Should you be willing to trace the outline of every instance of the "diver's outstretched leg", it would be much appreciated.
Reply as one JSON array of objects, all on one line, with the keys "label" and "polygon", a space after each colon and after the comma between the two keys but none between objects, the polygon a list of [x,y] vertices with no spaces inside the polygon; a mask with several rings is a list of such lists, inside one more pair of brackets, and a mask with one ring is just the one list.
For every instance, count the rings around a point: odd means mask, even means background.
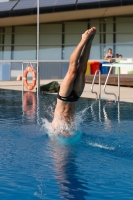
[{"label": "diver's outstretched leg", "polygon": [[[88,43],[91,39],[93,37],[95,29],[95,27],[92,28],[88,30],[83,34],[82,33],[82,38],[81,40],[72,54],[71,53],[70,59],[68,71],[61,85],[59,93],[61,96],[65,97],[69,96],[73,89],[74,89],[75,81],[76,78],[79,73],[79,69],[80,67],[81,68],[78,62],[85,63],[87,63],[89,51],[88,48]],[[89,46],[90,44],[90,42],[89,42]],[[79,65],[79,67],[77,66]],[[88,52],[85,52],[86,51]]]},{"label": "diver's outstretched leg", "polygon": [[74,82],[74,90],[77,95],[78,96],[80,97],[83,91],[85,84],[85,75],[87,67],[87,62],[89,58],[92,42],[92,41],[94,37],[96,32],[96,28],[94,27],[93,26],[93,31],[91,36],[87,42],[84,46],[83,51],[82,49],[81,55],[79,61],[78,69],[77,72],[77,76]]}]

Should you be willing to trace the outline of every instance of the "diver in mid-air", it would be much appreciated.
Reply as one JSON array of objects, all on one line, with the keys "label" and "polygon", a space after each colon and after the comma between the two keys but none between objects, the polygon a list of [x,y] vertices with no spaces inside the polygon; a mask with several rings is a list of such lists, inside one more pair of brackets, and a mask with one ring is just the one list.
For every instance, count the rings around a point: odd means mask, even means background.
[{"label": "diver in mid-air", "polygon": [[67,124],[69,126],[71,126],[72,121],[73,122],[75,110],[75,104],[76,102],[80,97],[84,89],[85,83],[85,75],[91,47],[93,38],[94,38],[96,32],[96,28],[92,26],[92,28],[86,31],[82,35],[82,36],[81,40],[70,57],[69,67],[67,73],[62,82],[59,92],[57,96],[57,102],[54,114],[54,118],[52,122],[52,126],[54,131],[65,136],[69,136],[69,134],[66,130],[63,130],[63,126]]}]

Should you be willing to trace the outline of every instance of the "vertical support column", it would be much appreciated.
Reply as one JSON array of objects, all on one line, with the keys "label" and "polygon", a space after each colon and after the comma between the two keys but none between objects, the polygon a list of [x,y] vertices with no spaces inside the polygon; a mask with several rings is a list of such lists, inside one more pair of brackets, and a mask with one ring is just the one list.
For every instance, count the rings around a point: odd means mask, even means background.
[{"label": "vertical support column", "polygon": [[102,51],[102,36],[101,31],[102,33],[101,24],[101,20],[99,20],[99,24],[100,36],[100,59],[104,58],[103,57],[102,54],[103,56]]},{"label": "vertical support column", "polygon": [[39,41],[40,31],[39,26],[40,28],[39,23],[39,17],[40,13],[39,10],[40,12],[39,6],[40,8],[40,2],[41,1],[37,0],[37,124],[39,124],[39,100],[40,86],[40,74],[39,59]]},{"label": "vertical support column", "polygon": [[90,29],[91,28],[90,25],[90,19],[88,19],[87,28]]},{"label": "vertical support column", "polygon": [[118,67],[118,103],[120,100],[120,67]]},{"label": "vertical support column", "polygon": [[62,46],[61,59],[64,60],[64,51],[65,37],[65,25],[63,21],[62,26]]},{"label": "vertical support column", "polygon": [[5,28],[6,27],[2,28],[2,60],[4,60],[4,50],[5,38]]},{"label": "vertical support column", "polygon": [[116,17],[114,17],[113,20],[113,52],[115,58],[116,52]]},{"label": "vertical support column", "polygon": [[23,62],[22,65],[22,93],[24,89],[23,80],[23,69],[24,71]]},{"label": "vertical support column", "polygon": [[99,100],[101,100],[101,71],[99,69]]},{"label": "vertical support column", "polygon": [[23,101],[24,91],[23,78],[23,69],[24,71],[23,62],[22,65],[22,112],[24,116],[23,109]]},{"label": "vertical support column", "polygon": [[99,99],[99,122],[101,122],[101,99]]},{"label": "vertical support column", "polygon": [[105,57],[106,51],[106,21],[105,18],[102,25],[104,26],[102,26],[103,30],[103,46],[104,44],[103,48],[104,52],[103,51],[104,56],[102,57]]},{"label": "vertical support column", "polygon": [[120,102],[118,100],[118,121],[120,124]]},{"label": "vertical support column", "polygon": [[37,93],[40,93],[40,75],[39,60],[39,14],[40,16],[39,7],[39,0],[37,0]]},{"label": "vertical support column", "polygon": [[15,36],[15,28],[16,27],[12,26],[12,30],[11,43],[11,60],[15,59],[14,58],[14,50]]}]

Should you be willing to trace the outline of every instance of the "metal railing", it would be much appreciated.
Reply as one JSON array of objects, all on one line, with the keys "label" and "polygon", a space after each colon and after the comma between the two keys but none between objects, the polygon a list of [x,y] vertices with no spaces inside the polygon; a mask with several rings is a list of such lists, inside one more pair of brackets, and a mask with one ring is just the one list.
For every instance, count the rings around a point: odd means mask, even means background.
[{"label": "metal railing", "polygon": [[[104,93],[108,95],[114,95],[115,97],[115,101],[117,101],[117,97],[115,93],[105,92],[107,91],[105,91],[108,80],[109,77],[112,69],[112,67],[110,67],[106,80],[103,88]],[[118,78],[119,80],[119,75]]]},{"label": "metal railing", "polygon": [[[39,65],[40,75],[39,80],[54,79],[63,79],[68,69],[69,64],[69,60],[41,60],[40,62],[39,60]],[[16,80],[18,75],[22,75],[23,74],[22,65],[23,63],[23,68],[24,70],[27,66],[27,63],[32,63],[33,66],[36,71],[37,71],[37,61],[35,60],[0,60],[0,80],[5,81],[3,80],[9,81]],[[27,77],[29,81],[31,79],[30,72]],[[8,77],[3,76],[3,79],[2,76],[1,78],[2,74],[8,74]]]},{"label": "metal railing", "polygon": [[98,95],[97,92],[94,92],[93,89],[94,84],[97,73],[99,73],[99,99],[101,99],[101,71],[100,70],[96,70],[95,73],[92,83],[91,88],[91,92],[96,94],[96,99],[98,99]]}]

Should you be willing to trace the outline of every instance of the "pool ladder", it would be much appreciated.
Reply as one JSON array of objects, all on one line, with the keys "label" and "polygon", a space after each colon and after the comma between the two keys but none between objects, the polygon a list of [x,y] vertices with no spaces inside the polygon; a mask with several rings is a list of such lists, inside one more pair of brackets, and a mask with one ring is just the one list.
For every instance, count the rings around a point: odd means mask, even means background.
[{"label": "pool ladder", "polygon": [[[95,71],[95,73],[92,83],[91,88],[91,92],[95,94],[96,94],[96,101],[98,99],[101,99],[101,71],[99,69]],[[94,93],[93,88],[95,81],[96,76],[99,72],[99,98],[98,97],[97,91],[96,93],[95,91]]]},{"label": "pool ladder", "polygon": [[[107,91],[105,91],[108,80],[112,69],[112,67],[110,67],[106,80],[103,88],[105,94],[110,95],[114,95],[115,99],[115,101],[117,101],[117,97],[115,93],[105,92]],[[118,96],[118,100],[119,102],[119,98]],[[118,79],[119,81],[119,76]]]},{"label": "pool ladder", "polygon": [[[98,70],[96,70],[94,76],[91,87],[91,92],[96,94],[96,101],[98,99],[100,100],[101,98],[101,72],[98,68]],[[98,96],[97,92],[94,92],[93,89],[94,84],[96,76],[99,72],[99,98],[98,97]],[[115,99],[115,101],[117,101],[117,97],[115,93],[110,93],[105,91],[107,83],[110,73],[112,69],[112,67],[111,67],[107,76],[103,89],[105,94],[110,95],[114,95]]]}]

